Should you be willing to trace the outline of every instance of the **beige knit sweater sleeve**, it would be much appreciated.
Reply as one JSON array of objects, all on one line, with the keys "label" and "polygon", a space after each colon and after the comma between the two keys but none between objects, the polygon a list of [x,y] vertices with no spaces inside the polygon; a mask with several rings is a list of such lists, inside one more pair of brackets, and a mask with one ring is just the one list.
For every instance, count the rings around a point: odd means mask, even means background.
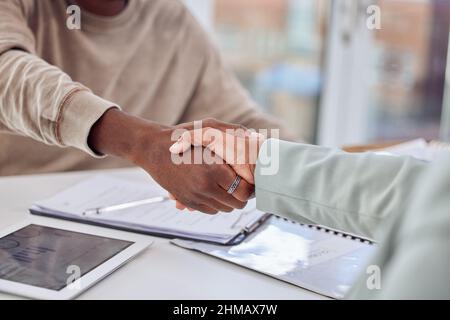
[{"label": "beige knit sweater sleeve", "polygon": [[93,156],[98,156],[88,147],[87,140],[90,129],[106,110],[117,105],[93,94],[90,90],[78,83],[72,81],[70,77],[58,68],[47,63],[35,55],[35,41],[32,33],[28,26],[28,19],[27,15],[34,2],[23,0],[0,0],[0,131],[27,136],[50,145],[55,145],[63,147],[74,147],[85,151]]}]

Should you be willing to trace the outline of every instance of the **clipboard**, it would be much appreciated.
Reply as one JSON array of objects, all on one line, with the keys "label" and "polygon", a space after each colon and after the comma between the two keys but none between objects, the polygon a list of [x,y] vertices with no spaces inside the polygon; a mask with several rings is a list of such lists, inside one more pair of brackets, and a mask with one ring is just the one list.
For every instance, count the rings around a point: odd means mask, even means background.
[{"label": "clipboard", "polygon": [[138,226],[126,226],[119,224],[109,223],[100,221],[90,220],[75,217],[63,216],[47,211],[42,210],[38,207],[32,206],[28,211],[33,215],[54,218],[80,223],[123,231],[124,231],[170,239],[196,240],[212,244],[229,246],[227,245],[237,245],[244,241],[249,235],[265,223],[272,215],[268,214],[263,215],[260,219],[242,229],[239,234],[226,243],[220,244],[216,242],[203,239],[196,239],[192,237],[175,236],[169,233],[165,233],[156,231],[152,231]]},{"label": "clipboard", "polygon": [[[155,183],[135,183],[126,180],[104,175],[98,175],[79,182],[49,198],[34,203],[29,210],[31,214],[67,220],[82,223],[161,237],[187,239],[229,245],[241,242],[268,218],[268,215],[256,209],[256,200],[251,200],[245,208],[229,213],[224,213],[211,216],[196,212],[192,213],[182,212],[176,209],[174,202],[165,197],[166,191]],[[122,204],[136,203],[143,199],[148,199],[162,198],[166,201],[157,201],[149,203],[144,206],[130,206]],[[116,207],[115,209],[101,214],[86,214],[87,211],[101,211],[97,208],[111,208]]]}]

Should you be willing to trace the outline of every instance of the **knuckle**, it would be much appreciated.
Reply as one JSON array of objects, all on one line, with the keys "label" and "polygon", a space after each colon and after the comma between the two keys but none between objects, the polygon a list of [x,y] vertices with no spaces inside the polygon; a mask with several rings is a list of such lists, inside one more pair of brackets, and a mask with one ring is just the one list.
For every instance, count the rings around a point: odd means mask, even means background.
[{"label": "knuckle", "polygon": [[207,166],[206,171],[208,181],[212,180],[217,181],[222,178],[224,174],[227,170],[223,166],[215,164]]},{"label": "knuckle", "polygon": [[189,199],[186,200],[182,202],[186,205],[186,206],[194,209],[198,208],[198,204],[196,202]]},{"label": "knuckle", "polygon": [[202,195],[203,194],[206,192],[209,192],[210,190],[211,183],[210,182],[208,179],[201,179],[198,183],[197,185],[198,189]]},{"label": "knuckle", "polygon": [[238,205],[237,209],[241,209],[245,208],[246,204],[247,206],[247,201],[243,201],[245,202],[240,202]]},{"label": "knuckle", "polygon": [[221,211],[229,213],[233,211],[234,209],[229,207],[225,207],[224,209],[223,207]]},{"label": "knuckle", "polygon": [[249,186],[251,187],[246,188],[246,192],[247,198],[249,198],[254,194],[255,190],[254,186]]},{"label": "knuckle", "polygon": [[209,125],[217,122],[217,120],[211,117],[207,117],[209,118],[204,119],[203,123],[206,125]]},{"label": "knuckle", "polygon": [[191,138],[190,131],[185,130],[181,135],[181,137],[182,139],[188,141],[189,143],[191,139],[189,138]]},{"label": "knuckle", "polygon": [[208,214],[213,215],[218,213],[218,210],[210,208],[202,208],[202,211]]}]

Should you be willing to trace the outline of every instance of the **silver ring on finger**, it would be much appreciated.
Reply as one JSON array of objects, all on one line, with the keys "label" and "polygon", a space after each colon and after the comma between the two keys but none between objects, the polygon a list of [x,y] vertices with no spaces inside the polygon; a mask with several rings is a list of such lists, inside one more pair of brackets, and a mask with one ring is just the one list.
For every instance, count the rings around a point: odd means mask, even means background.
[{"label": "silver ring on finger", "polygon": [[233,194],[238,187],[241,181],[241,178],[238,174],[235,179],[227,191],[228,194]]}]

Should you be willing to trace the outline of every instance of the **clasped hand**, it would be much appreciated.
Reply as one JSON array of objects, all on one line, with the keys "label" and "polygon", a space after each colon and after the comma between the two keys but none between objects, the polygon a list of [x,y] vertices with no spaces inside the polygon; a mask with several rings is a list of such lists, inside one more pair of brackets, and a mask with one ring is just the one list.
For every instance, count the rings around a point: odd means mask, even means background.
[{"label": "clasped hand", "polygon": [[[233,165],[233,159],[219,149],[223,147],[230,148],[229,144],[218,143],[219,139],[214,141],[206,138],[224,132],[241,132],[243,137],[247,136],[245,128],[211,119],[174,126],[166,126],[133,116],[111,107],[95,124],[90,131],[88,139],[89,146],[99,154],[121,157],[137,165],[149,173],[156,182],[173,195],[179,202],[179,208],[183,204],[190,208],[206,213],[212,214],[222,211],[229,212],[236,208],[243,208],[254,192],[252,173],[246,166]],[[233,166],[203,160],[203,155],[198,162],[197,155],[211,149]],[[232,194],[227,192],[236,178],[236,171],[244,178]],[[198,139],[192,130],[196,129],[197,125],[212,135],[200,135],[205,138]],[[179,144],[171,149],[180,154],[169,153],[169,148],[180,137]],[[240,156],[244,153],[239,149],[236,154]],[[194,140],[189,139],[192,133]],[[187,153],[188,149],[195,152]]]},{"label": "clasped hand", "polygon": [[[228,185],[221,185],[224,191],[228,190],[236,177],[237,176],[241,177],[238,187],[231,195],[242,201],[247,201],[254,193],[254,183],[255,185],[254,173],[259,150],[266,137],[254,132],[241,128],[225,127],[214,122],[209,122],[210,126],[198,129],[192,129],[184,132],[174,144],[170,147],[170,151],[173,157],[181,157],[185,159],[192,159],[192,152],[197,160],[193,165],[199,164],[197,159],[200,159],[202,165],[219,165],[222,169],[225,167],[231,167],[235,173],[233,179],[229,181]],[[176,205],[178,209],[183,210],[187,208],[191,211],[195,210],[189,204],[185,203],[174,195],[170,195],[172,199],[176,200]],[[231,208],[241,208],[239,205]],[[230,210],[219,210],[228,212]]]}]

